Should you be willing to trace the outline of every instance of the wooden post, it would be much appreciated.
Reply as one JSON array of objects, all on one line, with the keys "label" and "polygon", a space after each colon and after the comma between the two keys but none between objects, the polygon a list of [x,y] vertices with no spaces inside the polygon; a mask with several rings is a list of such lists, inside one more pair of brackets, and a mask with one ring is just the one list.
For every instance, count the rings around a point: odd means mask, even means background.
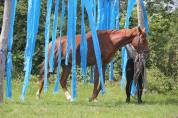
[{"label": "wooden post", "polygon": [[0,104],[3,103],[4,89],[3,84],[4,84],[3,80],[4,78],[5,68],[5,64],[7,52],[7,43],[8,35],[10,20],[10,12],[11,0],[5,0],[4,3],[4,7],[3,20],[2,29],[0,37]]},{"label": "wooden post", "polygon": [[142,28],[144,28],[144,20],[143,11],[141,5],[140,0],[137,0],[137,11],[138,21],[138,25]]}]

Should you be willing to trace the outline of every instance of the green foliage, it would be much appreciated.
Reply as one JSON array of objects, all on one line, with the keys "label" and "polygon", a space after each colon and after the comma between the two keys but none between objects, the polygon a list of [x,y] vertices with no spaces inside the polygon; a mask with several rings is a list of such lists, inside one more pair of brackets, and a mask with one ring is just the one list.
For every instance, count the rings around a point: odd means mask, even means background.
[{"label": "green foliage", "polygon": [[177,56],[178,46],[177,48],[178,42],[178,20],[177,18],[178,10],[171,14],[158,14],[155,17],[153,22],[151,22],[150,27],[149,41],[150,49],[151,49],[150,56],[148,64],[149,65],[158,67],[166,76],[169,76],[175,79],[177,78],[178,74],[178,60]]},{"label": "green foliage", "polygon": [[149,87],[148,89],[153,92],[157,92],[162,93],[172,90],[176,90],[177,86],[178,87],[176,83],[175,85],[175,81],[171,78],[164,75],[164,73],[163,73],[156,67],[149,69],[147,74],[148,76],[148,87]]}]

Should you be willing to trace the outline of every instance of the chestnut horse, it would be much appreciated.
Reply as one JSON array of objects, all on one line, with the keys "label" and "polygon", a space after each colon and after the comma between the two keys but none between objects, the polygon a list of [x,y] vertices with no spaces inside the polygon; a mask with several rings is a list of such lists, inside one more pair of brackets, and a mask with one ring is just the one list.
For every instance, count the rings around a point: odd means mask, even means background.
[{"label": "chestnut horse", "polygon": [[[130,43],[134,46],[138,53],[142,53],[148,50],[148,43],[146,39],[146,36],[145,29],[141,29],[140,27],[136,27],[131,29],[113,30],[98,30],[97,32],[101,53],[101,57],[103,73],[103,78],[105,78],[105,67],[111,60],[111,59],[114,55],[118,49]],[[87,42],[88,46],[87,59],[87,66],[95,65],[94,74],[94,86],[93,93],[90,99],[90,101],[95,101],[100,91],[102,85],[98,86],[99,82],[99,75],[97,67],[96,59],[94,51],[92,35],[89,31],[86,35]],[[69,101],[71,100],[71,96],[69,92],[68,91],[66,84],[67,84],[67,79],[71,71],[72,57],[71,51],[69,57],[68,65],[65,65],[66,45],[67,41],[67,37],[65,36],[63,37],[62,38],[62,61],[61,63],[63,71],[62,74],[60,81],[61,86],[64,91],[66,97]],[[76,35],[76,64],[78,65],[82,64],[80,62],[80,47],[81,35]],[[44,61],[40,72],[40,84],[38,92],[37,91],[37,95],[39,98],[44,84]],[[58,54],[58,50],[60,45],[60,41],[58,36],[55,45],[55,57],[54,59],[55,67],[57,66]],[[49,52],[48,59],[50,56],[51,49],[52,45],[52,42],[51,44],[50,42],[48,52]]]}]

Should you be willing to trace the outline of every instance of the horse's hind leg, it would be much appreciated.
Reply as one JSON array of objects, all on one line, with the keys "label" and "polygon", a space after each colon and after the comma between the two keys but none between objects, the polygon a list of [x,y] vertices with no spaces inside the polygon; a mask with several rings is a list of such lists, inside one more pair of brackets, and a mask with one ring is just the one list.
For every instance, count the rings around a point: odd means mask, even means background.
[{"label": "horse's hind leg", "polygon": [[95,66],[94,71],[94,87],[93,91],[92,96],[89,100],[89,102],[94,101],[96,101],[97,91],[98,86],[99,82],[99,75],[98,71],[97,66]]},{"label": "horse's hind leg", "polygon": [[[104,83],[105,85],[105,76],[106,66],[104,64],[102,68],[103,73],[103,77]],[[101,81],[100,84],[98,88],[97,87],[96,97],[96,99],[99,93],[102,88]]]},{"label": "horse's hind leg", "polygon": [[[40,72],[40,76],[39,83],[40,81],[39,85],[39,88],[36,94],[37,98],[41,98],[40,97],[44,84],[44,62],[42,65],[42,68]],[[48,76],[49,78],[50,74],[48,71]]]},{"label": "horse's hind leg", "polygon": [[[98,88],[99,80],[99,75],[97,66],[95,66],[94,77],[94,87],[92,97],[88,100],[91,102],[92,101],[96,101],[96,99],[101,89],[101,82]],[[103,77],[105,83],[105,71],[106,69],[104,64],[102,68],[103,72]]]},{"label": "horse's hind leg", "polygon": [[60,81],[61,86],[64,91],[64,93],[66,97],[67,100],[71,101],[71,96],[67,88],[67,79],[71,71],[71,65],[64,65],[62,66],[63,70],[62,75]]}]

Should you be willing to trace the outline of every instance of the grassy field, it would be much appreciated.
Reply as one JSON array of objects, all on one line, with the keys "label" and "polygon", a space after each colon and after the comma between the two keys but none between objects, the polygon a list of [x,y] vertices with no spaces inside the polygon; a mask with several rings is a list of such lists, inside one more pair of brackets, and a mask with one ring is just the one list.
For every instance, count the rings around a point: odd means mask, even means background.
[{"label": "grassy field", "polygon": [[164,94],[151,93],[147,93],[143,98],[144,103],[140,105],[136,103],[136,101],[133,97],[130,104],[125,103],[125,92],[121,90],[118,82],[115,82],[112,86],[108,81],[106,87],[106,94],[103,96],[99,94],[97,103],[92,103],[88,102],[88,98],[89,98],[92,92],[93,84],[88,84],[84,86],[82,83],[78,83],[77,90],[77,100],[73,102],[67,102],[62,91],[61,88],[59,94],[53,94],[53,84],[50,85],[49,90],[45,95],[43,92],[41,99],[39,100],[36,99],[35,94],[37,90],[38,84],[31,81],[24,103],[19,100],[21,89],[22,82],[14,82],[13,87],[13,100],[5,100],[4,104],[0,105],[0,118],[178,118],[178,92]]}]

